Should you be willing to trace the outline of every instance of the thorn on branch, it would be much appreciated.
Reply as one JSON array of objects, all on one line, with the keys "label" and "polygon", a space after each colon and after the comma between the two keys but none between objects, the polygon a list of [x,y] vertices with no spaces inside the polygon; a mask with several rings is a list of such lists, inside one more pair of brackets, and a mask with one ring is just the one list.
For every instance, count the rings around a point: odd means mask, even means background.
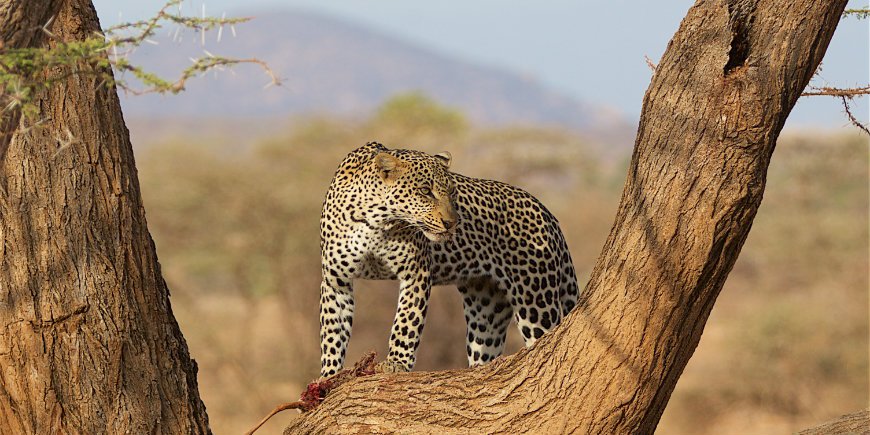
[{"label": "thorn on branch", "polygon": [[55,35],[51,32],[48,29],[54,21],[55,17],[53,14],[41,28],[41,31],[51,38],[55,39]]}]

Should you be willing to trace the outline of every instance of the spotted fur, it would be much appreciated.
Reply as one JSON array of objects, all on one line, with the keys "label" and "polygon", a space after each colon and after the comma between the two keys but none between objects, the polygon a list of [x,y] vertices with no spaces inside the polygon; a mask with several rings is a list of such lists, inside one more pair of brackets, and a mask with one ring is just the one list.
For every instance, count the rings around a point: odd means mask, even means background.
[{"label": "spotted fur", "polygon": [[554,326],[577,304],[578,288],[572,261],[557,220],[537,199],[520,189],[501,182],[472,178],[449,172],[450,154],[431,155],[413,150],[390,150],[377,143],[370,143],[351,152],[340,165],[326,195],[321,220],[322,283],[321,288],[321,376],[330,376],[342,367],[351,332],[354,310],[353,279],[388,279],[400,281],[398,308],[392,328],[386,364],[396,370],[412,370],[425,320],[431,285],[455,284],[462,294],[467,328],[466,348],[469,365],[487,363],[502,353],[508,324],[512,315],[528,347]]}]

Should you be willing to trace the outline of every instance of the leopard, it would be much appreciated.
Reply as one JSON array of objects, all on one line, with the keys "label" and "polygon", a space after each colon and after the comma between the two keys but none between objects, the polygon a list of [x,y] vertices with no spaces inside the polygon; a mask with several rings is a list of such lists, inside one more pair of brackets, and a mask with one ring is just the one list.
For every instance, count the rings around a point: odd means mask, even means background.
[{"label": "leopard", "polygon": [[513,318],[527,348],[552,329],[576,306],[579,297],[577,278],[567,243],[556,218],[540,201],[526,191],[503,182],[469,177],[449,171],[452,158],[449,152],[434,154],[405,149],[390,149],[377,142],[370,142],[350,152],[340,164],[326,192],[320,223],[322,266],[320,305],[321,377],[326,379],[342,369],[354,319],[354,279],[399,281],[398,305],[390,333],[388,353],[377,369],[387,372],[410,372],[414,367],[433,286],[455,285],[462,297],[466,330],[466,352],[469,367],[491,362],[503,353],[509,324]]}]

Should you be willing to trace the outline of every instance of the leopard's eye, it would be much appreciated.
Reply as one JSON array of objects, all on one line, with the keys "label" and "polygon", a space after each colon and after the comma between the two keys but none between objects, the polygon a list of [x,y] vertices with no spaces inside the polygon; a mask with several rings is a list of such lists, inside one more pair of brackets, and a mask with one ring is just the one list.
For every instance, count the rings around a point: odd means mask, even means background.
[{"label": "leopard's eye", "polygon": [[419,192],[423,195],[427,195],[425,196],[431,195],[431,189],[427,187],[421,187],[420,189],[419,187]]}]

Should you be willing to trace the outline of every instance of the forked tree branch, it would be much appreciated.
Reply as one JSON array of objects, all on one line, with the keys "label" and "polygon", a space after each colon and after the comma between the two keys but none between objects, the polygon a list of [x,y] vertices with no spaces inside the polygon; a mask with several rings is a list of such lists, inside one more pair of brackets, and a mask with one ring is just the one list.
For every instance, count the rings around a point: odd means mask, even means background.
[{"label": "forked tree branch", "polygon": [[713,305],[745,241],[762,198],[769,161],[786,118],[821,61],[846,4],[846,0],[698,0],[685,17],[658,65],[645,97],[635,148],[615,222],[577,308],[554,330],[542,337],[534,346],[475,369],[364,376],[332,390],[321,405],[292,422],[284,434],[347,433],[465,434],[550,433],[642,434],[653,433],[677,381],[698,342]]}]

